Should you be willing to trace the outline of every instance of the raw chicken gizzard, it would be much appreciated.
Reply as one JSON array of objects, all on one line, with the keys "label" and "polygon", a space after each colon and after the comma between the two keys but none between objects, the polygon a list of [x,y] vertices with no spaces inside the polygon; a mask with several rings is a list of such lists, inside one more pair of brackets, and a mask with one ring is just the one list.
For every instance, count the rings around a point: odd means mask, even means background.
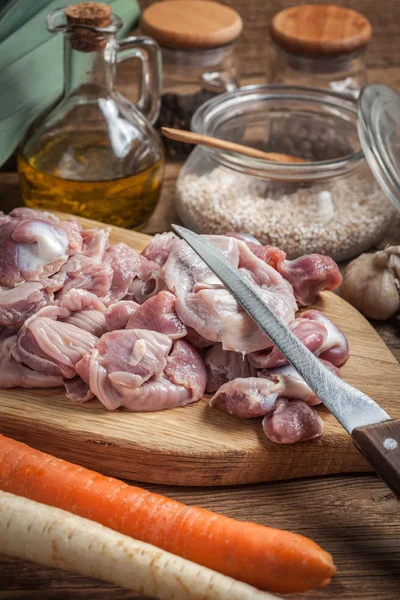
[{"label": "raw chicken gizzard", "polygon": [[[158,411],[191,404],[203,398],[205,392],[212,393],[210,405],[239,418],[263,418],[262,427],[269,441],[288,444],[318,437],[323,434],[323,422],[314,407],[319,400],[266,336],[262,333],[200,258],[186,244],[172,233],[156,234],[141,255],[124,243],[109,245],[109,229],[82,229],[77,220],[62,221],[50,214],[22,208],[0,216],[0,388],[64,386],[66,396],[71,402],[80,403],[97,398],[107,410]],[[296,316],[297,308],[311,305],[321,291],[337,289],[341,282],[339,268],[329,257],[312,254],[288,262],[282,249],[262,245],[248,235],[229,233],[223,236],[206,236],[238,270],[257,287],[265,302],[292,330],[297,337],[332,371],[339,376],[338,367],[347,360],[349,352],[346,337],[326,316],[312,309]]]}]

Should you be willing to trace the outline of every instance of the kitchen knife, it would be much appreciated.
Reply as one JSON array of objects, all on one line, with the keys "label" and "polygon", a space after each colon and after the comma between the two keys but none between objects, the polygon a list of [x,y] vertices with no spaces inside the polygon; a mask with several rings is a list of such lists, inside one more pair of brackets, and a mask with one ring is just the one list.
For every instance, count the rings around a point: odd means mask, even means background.
[{"label": "kitchen knife", "polygon": [[339,378],[329,371],[318,358],[314,356],[292,332],[289,328],[266,304],[251,281],[242,277],[240,273],[225,257],[222,253],[205,238],[181,226],[172,225],[173,230],[193,249],[230,292],[237,301],[292,365],[312,390],[351,435],[354,443],[394,493],[400,498],[400,419],[393,420],[376,402],[360,391]]}]

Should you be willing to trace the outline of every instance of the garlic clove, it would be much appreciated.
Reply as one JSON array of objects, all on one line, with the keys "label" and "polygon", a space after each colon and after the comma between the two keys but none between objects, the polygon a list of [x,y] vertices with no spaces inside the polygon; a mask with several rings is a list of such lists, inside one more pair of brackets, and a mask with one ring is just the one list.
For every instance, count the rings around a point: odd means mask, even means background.
[{"label": "garlic clove", "polygon": [[396,281],[392,274],[389,270],[385,270],[382,275],[381,283],[377,280],[368,286],[366,296],[364,302],[364,314],[372,319],[381,320],[386,320],[398,312],[400,307],[400,300],[399,291],[396,284]]},{"label": "garlic clove", "polygon": [[391,255],[395,255],[400,256],[400,245],[398,246],[389,246],[391,245],[384,247],[384,251],[388,254]]},{"label": "garlic clove", "polygon": [[389,259],[389,265],[392,270],[394,276],[397,281],[397,286],[399,289],[400,285],[400,255],[392,254]]},{"label": "garlic clove", "polygon": [[340,295],[366,316],[372,319],[384,320],[394,315],[400,309],[400,298],[396,279],[394,275],[392,263],[396,263],[396,268],[400,268],[400,263],[396,262],[399,257],[386,249],[372,254],[363,254],[349,264],[346,270],[340,290]]},{"label": "garlic clove", "polygon": [[371,260],[373,264],[374,265],[372,266],[378,270],[382,269],[382,270],[387,268],[389,261],[390,256],[389,255],[386,250],[381,250],[383,251],[379,251],[369,256],[371,256]]}]

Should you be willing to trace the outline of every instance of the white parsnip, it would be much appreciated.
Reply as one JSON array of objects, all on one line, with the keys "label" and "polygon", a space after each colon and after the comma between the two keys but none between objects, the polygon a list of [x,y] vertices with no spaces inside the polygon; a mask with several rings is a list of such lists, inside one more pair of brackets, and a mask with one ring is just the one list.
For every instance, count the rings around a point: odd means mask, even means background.
[{"label": "white parsnip", "polygon": [[56,567],[112,583],[135,592],[164,600],[277,600],[277,597],[184,559],[148,544],[118,533],[95,522],[74,515],[68,512],[0,491],[0,553],[32,561],[43,565]]}]

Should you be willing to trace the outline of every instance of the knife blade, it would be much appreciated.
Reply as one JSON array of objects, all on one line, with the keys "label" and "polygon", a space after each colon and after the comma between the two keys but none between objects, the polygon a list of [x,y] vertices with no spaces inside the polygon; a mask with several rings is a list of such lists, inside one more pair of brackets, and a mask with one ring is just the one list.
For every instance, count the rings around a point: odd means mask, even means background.
[{"label": "knife blade", "polygon": [[392,419],[373,399],[336,376],[328,370],[318,358],[314,356],[292,332],[289,328],[265,303],[254,285],[248,280],[242,277],[240,273],[225,257],[222,253],[205,238],[181,226],[172,225],[173,230],[193,249],[225,286],[254,321],[293,366],[312,390],[351,435],[354,443],[367,460],[390,488],[400,499],[400,419]]},{"label": "knife blade", "polygon": [[328,370],[318,358],[310,351],[304,345],[292,332],[286,324],[267,306],[254,285],[248,280],[241,276],[240,272],[231,264],[221,252],[204,237],[178,225],[172,225],[173,230],[197,253],[259,327],[293,366],[312,390],[350,434],[355,427],[378,423],[390,419],[389,415],[370,397],[339,378]]}]

